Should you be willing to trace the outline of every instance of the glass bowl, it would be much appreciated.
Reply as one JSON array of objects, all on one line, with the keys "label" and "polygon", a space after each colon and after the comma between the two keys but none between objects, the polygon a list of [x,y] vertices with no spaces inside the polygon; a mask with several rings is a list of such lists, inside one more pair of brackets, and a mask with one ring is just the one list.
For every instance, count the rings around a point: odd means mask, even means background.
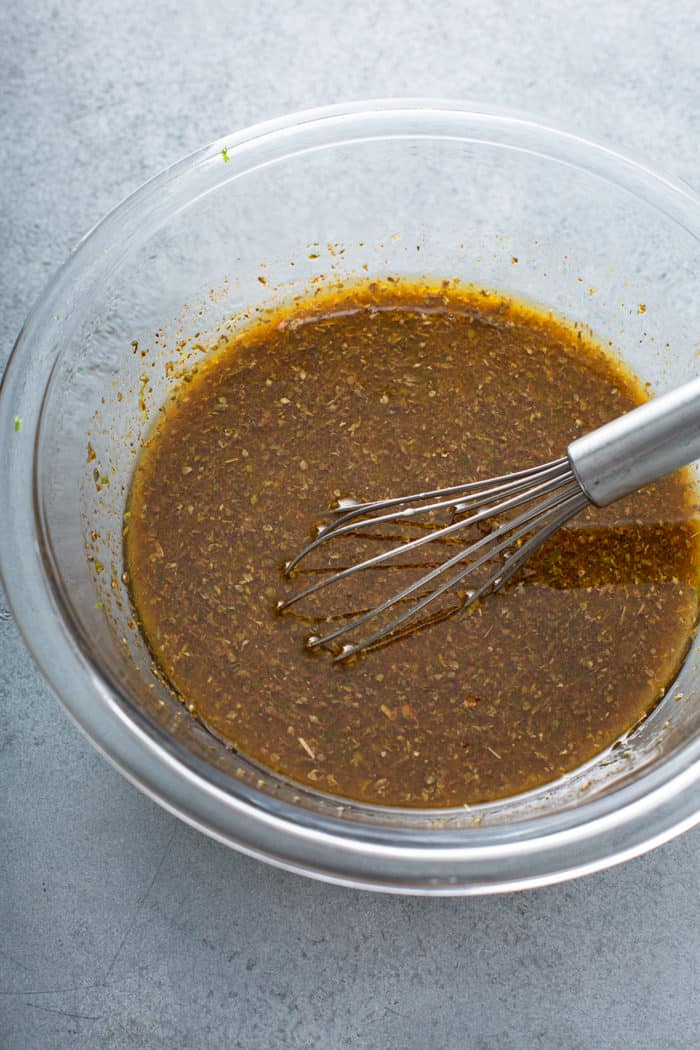
[{"label": "glass bowl", "polygon": [[132,621],[122,576],[121,523],[129,477],[141,438],[179,373],[224,333],[309,284],[387,273],[454,277],[514,293],[584,322],[659,393],[696,375],[700,316],[700,202],[689,190],[608,149],[518,115],[458,103],[409,99],[342,105],[305,112],[225,137],[161,173],[119,206],[84,239],[44,292],[21,332],[3,380],[0,402],[0,566],[11,606],[30,651],[69,712],[90,738],[130,780],[175,814],[220,841],[288,869],[348,885],[393,891],[435,894],[494,892],[556,882],[632,857],[695,824],[700,813],[700,666],[697,640],[666,698],[634,732],[585,767],[543,788],[490,804],[446,810],[401,810],[355,804],[300,787],[221,745],[159,682]]}]

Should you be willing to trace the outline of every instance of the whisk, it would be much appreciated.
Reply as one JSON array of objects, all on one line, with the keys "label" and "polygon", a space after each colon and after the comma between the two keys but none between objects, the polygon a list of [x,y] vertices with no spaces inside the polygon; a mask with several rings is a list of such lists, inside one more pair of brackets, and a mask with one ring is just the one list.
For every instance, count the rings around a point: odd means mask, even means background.
[{"label": "whisk", "polygon": [[[429,527],[415,539],[405,539],[380,553],[329,574],[277,605],[280,612],[320,591],[358,573],[389,563],[437,541],[451,541],[464,531],[478,529],[480,538],[465,546],[389,597],[323,635],[313,634],[306,640],[309,648],[340,644],[335,660],[344,661],[363,650],[379,646],[416,623],[416,618],[446,593],[458,591],[463,611],[487,594],[498,592],[554,533],[588,505],[605,506],[700,457],[700,377],[625,414],[570,443],[563,457],[532,468],[485,480],[368,502],[341,500],[327,515],[331,523],[319,527],[315,538],[284,567],[290,577],[301,561],[316,549],[346,534],[396,523],[413,524],[442,511],[449,513],[448,525]],[[341,641],[366,626],[368,633],[358,641]],[[372,622],[388,615],[379,628]]]}]

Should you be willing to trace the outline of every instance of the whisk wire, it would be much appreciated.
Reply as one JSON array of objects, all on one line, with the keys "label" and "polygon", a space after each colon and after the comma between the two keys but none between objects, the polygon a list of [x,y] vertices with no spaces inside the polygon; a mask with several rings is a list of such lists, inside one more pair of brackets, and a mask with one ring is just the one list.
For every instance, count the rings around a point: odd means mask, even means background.
[{"label": "whisk wire", "polygon": [[[478,482],[350,506],[346,503],[332,512],[338,516],[286,566],[287,576],[311,552],[332,539],[389,523],[423,526],[427,531],[415,539],[404,539],[378,553],[324,576],[278,605],[280,611],[362,571],[377,568],[433,543],[450,541],[460,531],[493,523],[486,535],[465,546],[375,606],[349,618],[324,635],[311,635],[306,646],[313,649],[336,642],[379,618],[403,602],[407,607],[359,641],[343,645],[335,660],[343,661],[362,651],[451,614],[451,610],[440,610],[421,622],[415,622],[420,613],[446,593],[464,588],[466,579],[495,561],[485,580],[475,579],[474,589],[463,595],[455,609],[467,609],[484,594],[499,590],[546,541],[589,502],[567,457],[530,469]],[[429,517],[445,510],[452,513],[452,520],[439,528]],[[429,515],[426,523],[418,515]]]},{"label": "whisk wire", "polygon": [[[410,518],[416,515],[451,509],[455,515],[469,509],[475,510],[507,495],[533,489],[537,483],[560,482],[571,471],[568,462],[565,458],[525,471],[520,471],[496,478],[384,500],[358,504],[348,511],[343,507],[331,510],[330,514],[341,513],[340,517],[330,524],[323,527],[317,536],[297,555],[286,564],[285,571],[288,577],[297,565],[309,554],[323,544],[341,535],[348,534],[356,529],[358,517],[362,519],[362,525],[386,523]],[[385,513],[387,509],[400,506],[406,509]],[[427,499],[438,499],[438,502],[423,504]],[[454,496],[464,496],[461,500],[455,502]],[[382,511],[379,515],[371,516],[376,511]],[[436,539],[439,533],[434,533],[432,538]]]},{"label": "whisk wire", "polygon": [[[454,556],[369,611],[322,637],[313,637],[307,644],[312,648],[327,644],[358,628],[426,586],[467,557],[470,561],[467,565],[390,622],[357,644],[345,646],[335,660],[345,660],[361,650],[369,648],[386,637],[445,593],[460,584],[466,577],[536,529],[540,530],[522,544],[505,567],[501,564],[460,606],[464,611],[490,589],[498,590],[546,540],[549,536],[585,505],[586,499],[574,483],[542,502],[500,526],[490,534]],[[472,560],[472,554],[487,547],[481,556]]]},{"label": "whisk wire", "polygon": [[340,515],[328,529],[330,531],[359,516],[367,515],[378,509],[382,511],[391,507],[432,499],[447,499],[449,505],[455,505],[455,501],[447,498],[461,495],[478,494],[493,488],[504,489],[517,482],[521,482],[523,487],[530,485],[537,479],[543,480],[548,476],[570,472],[570,467],[567,458],[563,457],[541,465],[508,474],[453,486],[416,493],[410,495],[349,505],[352,501],[341,502],[341,505],[328,511],[328,515]]},{"label": "whisk wire", "polygon": [[[452,535],[467,528],[476,526],[487,519],[506,513],[562,487],[561,477],[556,476],[498,502],[492,501],[503,494],[503,489],[492,488],[484,506],[472,507],[473,513],[446,526],[430,531],[416,539],[399,544],[316,582],[278,605],[278,610],[282,611],[301,600],[360,571],[383,564],[397,557],[414,551],[428,544]],[[315,543],[309,545],[287,568],[287,576],[297,564],[319,544]],[[387,518],[381,516],[361,520],[362,527],[386,522]],[[438,567],[439,572],[464,558],[463,552]],[[355,524],[333,532],[333,538],[359,527]],[[470,550],[478,549],[497,533],[491,533],[486,538],[473,545]],[[570,484],[578,485],[572,475]]]}]

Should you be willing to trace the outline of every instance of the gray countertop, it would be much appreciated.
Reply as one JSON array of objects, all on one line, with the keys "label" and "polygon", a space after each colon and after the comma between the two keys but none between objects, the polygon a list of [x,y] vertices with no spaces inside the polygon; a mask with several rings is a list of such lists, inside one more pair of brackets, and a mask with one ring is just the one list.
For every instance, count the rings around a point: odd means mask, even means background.
[{"label": "gray countertop", "polygon": [[[427,1050],[632,1047],[683,1050],[697,1046],[700,1013],[699,830],[625,866],[559,887],[503,897],[435,900],[376,896],[323,885],[268,868],[204,838],[142,796],[106,764],[67,719],[34,668],[0,596],[0,779],[0,1046],[6,1049],[182,1048]],[[422,94],[471,98],[524,108],[637,153],[698,186],[700,22],[694,1],[544,0],[424,5],[402,0],[372,2],[192,0],[183,14],[172,0],[28,0],[4,8],[0,38],[0,114],[3,142],[0,188],[0,363],[45,280],[85,229],[153,172],[211,138],[263,118],[315,104],[378,95]]]}]

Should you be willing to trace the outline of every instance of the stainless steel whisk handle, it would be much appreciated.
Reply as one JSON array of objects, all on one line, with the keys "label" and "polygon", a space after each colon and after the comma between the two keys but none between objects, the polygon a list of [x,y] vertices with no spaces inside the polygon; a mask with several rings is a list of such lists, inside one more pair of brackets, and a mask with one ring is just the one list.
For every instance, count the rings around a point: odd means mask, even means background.
[{"label": "stainless steel whisk handle", "polygon": [[666,394],[656,398],[572,442],[566,450],[570,464],[585,494],[598,506],[605,506],[657,479],[700,458],[700,377]]}]

